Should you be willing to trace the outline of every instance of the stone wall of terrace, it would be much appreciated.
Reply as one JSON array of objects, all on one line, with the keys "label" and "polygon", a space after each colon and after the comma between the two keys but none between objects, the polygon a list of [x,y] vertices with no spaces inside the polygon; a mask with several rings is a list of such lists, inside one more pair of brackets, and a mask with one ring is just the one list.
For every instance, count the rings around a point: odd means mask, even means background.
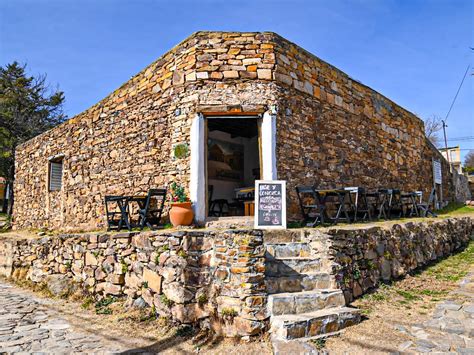
[{"label": "stone wall of terrace", "polygon": [[37,283],[45,283],[55,294],[67,293],[78,287],[98,299],[106,296],[127,297],[127,305],[145,304],[156,309],[158,315],[169,318],[173,322],[188,324],[198,324],[203,321],[219,333],[228,336],[248,336],[261,333],[267,328],[266,298],[264,279],[264,251],[262,231],[239,231],[235,230],[221,232],[197,231],[125,233],[115,234],[69,234],[38,239],[3,239],[0,243],[0,275],[17,279],[27,279]]},{"label": "stone wall of terrace", "polygon": [[397,223],[390,226],[382,226],[352,229],[347,228],[335,228],[324,232],[322,238],[327,240],[329,245],[329,254],[333,261],[333,273],[339,288],[343,290],[347,303],[376,287],[382,282],[387,282],[401,278],[419,268],[450,255],[466,247],[470,240],[474,240],[474,222],[470,217],[419,222]]}]

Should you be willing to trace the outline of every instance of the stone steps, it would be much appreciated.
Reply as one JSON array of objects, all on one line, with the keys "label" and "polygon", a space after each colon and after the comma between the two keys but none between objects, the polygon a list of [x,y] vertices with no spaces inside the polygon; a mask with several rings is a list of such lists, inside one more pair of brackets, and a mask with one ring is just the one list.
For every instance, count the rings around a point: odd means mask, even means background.
[{"label": "stone steps", "polygon": [[265,274],[268,276],[285,276],[307,274],[317,273],[321,271],[324,265],[320,259],[316,258],[288,257],[284,258],[272,259],[267,259],[266,263],[266,267]]},{"label": "stone steps", "polygon": [[333,277],[329,273],[317,272],[317,273],[293,275],[281,276],[265,276],[265,283],[269,294],[306,291],[326,289],[331,289],[335,287],[335,282]]},{"label": "stone steps", "polygon": [[343,292],[336,288],[336,283],[328,253],[324,246],[314,242],[309,243],[298,240],[296,236],[292,236],[292,241],[284,242],[275,237],[278,241],[266,244],[266,259],[265,282],[268,294],[267,308],[270,318],[272,337],[272,343],[281,345],[290,341],[302,343],[309,340],[336,334],[346,327],[360,322],[360,314],[358,310],[346,307]]},{"label": "stone steps", "polygon": [[310,257],[311,253],[311,248],[309,244],[305,242],[289,242],[291,243],[266,244],[266,248],[267,254],[276,259],[283,258]]},{"label": "stone steps", "polygon": [[360,310],[347,307],[335,307],[306,313],[286,315],[271,316],[271,329],[273,338],[279,340],[308,339],[332,334],[352,325],[356,324],[360,322]]},{"label": "stone steps", "polygon": [[341,290],[319,290],[315,291],[308,291],[292,293],[280,293],[269,295],[267,307],[271,315],[275,316],[287,314],[301,314],[321,310],[327,308],[341,307],[345,305],[345,300]]}]

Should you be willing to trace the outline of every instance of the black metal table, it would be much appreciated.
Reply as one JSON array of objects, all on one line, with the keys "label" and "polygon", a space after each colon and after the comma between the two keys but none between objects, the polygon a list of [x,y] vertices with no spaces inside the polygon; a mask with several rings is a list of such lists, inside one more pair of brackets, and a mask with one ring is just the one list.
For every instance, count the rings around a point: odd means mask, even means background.
[{"label": "black metal table", "polygon": [[[401,198],[402,208],[404,208],[404,215],[409,217],[416,216],[420,216],[417,206],[417,193],[413,192],[408,192],[410,193],[403,193],[401,194]],[[408,214],[408,208],[410,212]]]},{"label": "black metal table", "polygon": [[346,187],[343,189],[349,192],[349,200],[352,212],[354,214],[353,223],[357,221],[359,213],[363,214],[362,215],[361,220],[371,220],[372,218],[369,204],[367,198],[365,189],[361,187]]},{"label": "black metal table", "polygon": [[[348,224],[351,222],[346,207],[346,202],[349,195],[349,191],[342,189],[315,189],[315,191],[319,198],[318,197],[319,202],[322,206],[321,210],[323,218],[322,219],[322,224],[326,221],[336,224],[342,219],[340,214],[344,214],[343,220],[344,218]],[[327,203],[335,203],[337,210],[336,214],[332,217],[328,215]],[[331,197],[336,197],[336,201],[331,201],[327,199]]]}]

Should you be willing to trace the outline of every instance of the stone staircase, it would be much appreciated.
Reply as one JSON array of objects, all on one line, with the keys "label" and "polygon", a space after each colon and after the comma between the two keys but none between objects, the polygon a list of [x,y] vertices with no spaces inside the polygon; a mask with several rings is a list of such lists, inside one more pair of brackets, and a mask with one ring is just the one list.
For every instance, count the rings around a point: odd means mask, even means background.
[{"label": "stone staircase", "polygon": [[320,244],[302,240],[295,241],[293,237],[291,241],[269,239],[266,243],[266,286],[269,294],[267,306],[270,317],[272,341],[305,340],[315,339],[336,334],[341,330],[360,321],[360,315],[359,310],[345,306],[345,301],[342,291],[337,289],[334,277],[331,273],[331,262],[324,247],[319,249]]}]

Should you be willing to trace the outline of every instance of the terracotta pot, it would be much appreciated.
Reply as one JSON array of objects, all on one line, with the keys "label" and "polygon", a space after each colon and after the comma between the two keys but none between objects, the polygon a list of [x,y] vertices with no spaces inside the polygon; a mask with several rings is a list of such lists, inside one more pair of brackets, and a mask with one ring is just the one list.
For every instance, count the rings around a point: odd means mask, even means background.
[{"label": "terracotta pot", "polygon": [[193,222],[194,214],[192,208],[191,202],[185,202],[181,203],[172,203],[171,208],[169,214],[170,220],[173,226],[177,226],[181,225],[184,226],[188,226]]}]

